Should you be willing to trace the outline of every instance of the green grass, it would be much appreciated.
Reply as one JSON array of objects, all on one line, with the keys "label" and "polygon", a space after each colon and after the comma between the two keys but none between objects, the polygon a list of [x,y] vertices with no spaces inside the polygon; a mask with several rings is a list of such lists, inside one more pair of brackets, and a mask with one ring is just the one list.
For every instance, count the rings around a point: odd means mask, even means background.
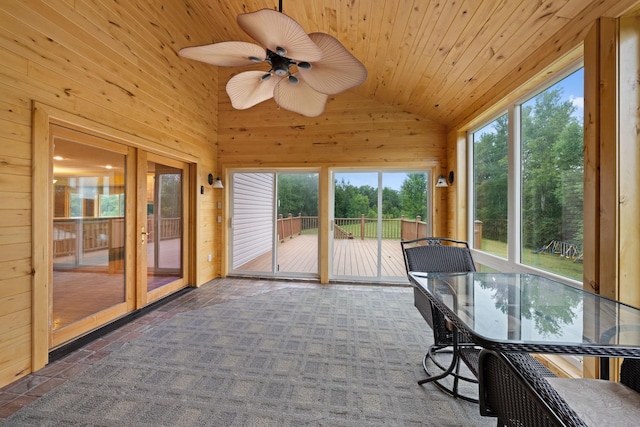
[{"label": "green grass", "polygon": [[[580,281],[583,281],[583,265],[579,262],[573,262],[573,259],[563,258],[557,255],[546,253],[534,253],[532,249],[525,248],[522,253],[522,264],[537,268]],[[484,239],[482,241],[482,250],[489,253],[502,257],[507,258],[507,243]]]},{"label": "green grass", "polygon": [[[579,281],[583,281],[583,265],[579,262],[573,262],[573,259],[562,258],[558,255],[546,253],[533,253],[533,249],[525,248],[522,254],[522,263],[532,267],[547,271]],[[483,239],[482,244],[482,250],[491,254],[505,258],[508,256],[508,249],[506,243],[487,239]],[[360,238],[360,222],[355,223],[342,226],[345,231],[352,233],[355,238]],[[376,238],[377,232],[377,224],[374,222],[365,222],[365,232],[367,236],[373,236],[368,238]],[[388,230],[383,230],[383,235],[387,235],[388,232],[394,233],[393,226],[391,222]],[[302,234],[313,234],[317,233],[317,229],[312,229],[308,230],[304,230]],[[397,222],[398,226],[397,235],[399,236],[399,222]],[[398,240],[400,237],[390,237]]]},{"label": "green grass", "polygon": [[[382,230],[383,239],[400,239],[400,233],[401,221],[384,221],[383,219]],[[378,225],[376,221],[369,220],[365,222],[365,238],[377,238],[378,230]],[[359,221],[358,222],[341,225],[341,228],[347,232],[351,232],[354,237],[360,238],[361,234],[361,225]]]}]

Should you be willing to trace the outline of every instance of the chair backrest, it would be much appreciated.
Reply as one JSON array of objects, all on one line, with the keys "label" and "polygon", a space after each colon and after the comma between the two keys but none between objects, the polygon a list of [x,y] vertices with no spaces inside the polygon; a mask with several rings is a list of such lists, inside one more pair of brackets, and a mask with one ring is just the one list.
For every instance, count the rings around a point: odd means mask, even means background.
[{"label": "chair backrest", "polygon": [[624,384],[638,392],[640,392],[640,359],[625,358],[622,363],[621,367],[620,376],[620,382]]},{"label": "chair backrest", "polygon": [[552,427],[566,426],[579,427],[586,426],[575,411],[570,407],[544,377],[553,376],[548,370],[540,371],[539,362],[532,363],[533,357],[525,353],[501,353],[490,350],[484,349],[479,354],[479,409],[481,415],[497,417],[499,426],[529,426]]},{"label": "chair backrest", "polygon": [[[450,273],[476,271],[467,242],[444,238],[429,237],[406,241],[401,241],[407,275],[411,272],[442,273]],[[434,334],[434,343],[438,346],[447,346],[453,343],[452,329],[446,318],[439,310],[435,309],[426,296],[422,295],[422,291],[414,287],[414,303],[426,321],[432,329]],[[469,342],[469,338],[462,338],[460,342]]]},{"label": "chair backrest", "polygon": [[460,241],[447,238],[440,238],[428,237],[401,242],[407,274],[412,271],[425,272],[471,272],[476,271],[468,244],[464,241]]}]

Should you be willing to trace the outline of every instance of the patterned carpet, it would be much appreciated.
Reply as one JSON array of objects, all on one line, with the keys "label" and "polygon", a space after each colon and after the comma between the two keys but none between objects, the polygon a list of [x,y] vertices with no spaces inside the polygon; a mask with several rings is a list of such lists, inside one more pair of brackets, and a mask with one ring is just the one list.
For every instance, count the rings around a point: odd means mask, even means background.
[{"label": "patterned carpet", "polygon": [[7,419],[5,426],[54,426],[75,425],[98,426],[329,426],[464,426],[495,425],[495,419],[479,417],[477,405],[451,398],[429,384],[421,387],[415,382],[424,376],[420,362],[432,334],[413,305],[411,291],[380,290],[308,289],[285,289],[210,306],[179,314],[155,327],[77,376]]}]

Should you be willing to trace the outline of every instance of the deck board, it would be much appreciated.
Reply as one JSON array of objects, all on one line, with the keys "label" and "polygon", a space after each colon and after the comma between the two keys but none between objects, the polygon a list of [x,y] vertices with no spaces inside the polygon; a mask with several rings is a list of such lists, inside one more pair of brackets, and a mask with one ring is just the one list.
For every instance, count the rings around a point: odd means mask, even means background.
[{"label": "deck board", "polygon": [[[378,242],[374,240],[336,239],[333,246],[333,267],[332,276],[337,277],[349,277],[353,278],[366,277],[376,278],[378,276],[377,261]],[[278,244],[278,273],[286,273],[318,274],[318,243],[316,235],[300,235]],[[405,278],[406,274],[402,252],[399,240],[382,240],[381,277]],[[249,272],[271,272],[271,252],[268,252],[239,267],[236,271]]]}]

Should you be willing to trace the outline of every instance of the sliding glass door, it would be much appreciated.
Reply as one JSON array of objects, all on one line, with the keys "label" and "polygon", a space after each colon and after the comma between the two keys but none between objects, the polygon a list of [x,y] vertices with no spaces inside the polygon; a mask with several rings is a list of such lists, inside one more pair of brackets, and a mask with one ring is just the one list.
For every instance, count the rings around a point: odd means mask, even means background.
[{"label": "sliding glass door", "polygon": [[98,318],[98,323],[126,312],[125,241],[125,184],[130,177],[126,172],[127,157],[132,153],[126,147],[81,134],[62,127],[52,126],[53,160],[52,289],[51,294],[51,317],[50,326],[54,345],[63,342],[93,326],[92,320]]},{"label": "sliding glass door", "polygon": [[231,230],[230,271],[236,274],[299,277],[316,277],[318,273],[318,173],[268,171],[262,172],[238,172],[232,173],[231,188]]},{"label": "sliding glass door", "polygon": [[51,125],[52,198],[53,214],[51,226],[52,248],[50,302],[50,347],[55,348],[167,295],[187,285],[188,243],[187,223],[188,215],[188,164],[61,126]]},{"label": "sliding glass door", "polygon": [[424,172],[334,172],[333,203],[332,263],[331,274],[333,278],[359,281],[396,282],[403,282],[407,280],[400,244],[401,240],[427,236],[430,222],[428,215],[428,174]]},{"label": "sliding glass door", "polygon": [[187,166],[181,162],[152,154],[146,154],[146,162],[142,163],[141,167],[146,167],[144,183],[142,183],[144,196],[143,205],[139,210],[141,214],[140,231],[142,249],[140,253],[145,259],[139,261],[139,265],[146,265],[146,274],[141,274],[141,280],[146,286],[146,302],[154,301],[171,292],[185,285],[184,274],[184,267],[186,260],[186,237],[184,231],[184,219],[187,213],[185,201],[186,188],[185,179]]}]

